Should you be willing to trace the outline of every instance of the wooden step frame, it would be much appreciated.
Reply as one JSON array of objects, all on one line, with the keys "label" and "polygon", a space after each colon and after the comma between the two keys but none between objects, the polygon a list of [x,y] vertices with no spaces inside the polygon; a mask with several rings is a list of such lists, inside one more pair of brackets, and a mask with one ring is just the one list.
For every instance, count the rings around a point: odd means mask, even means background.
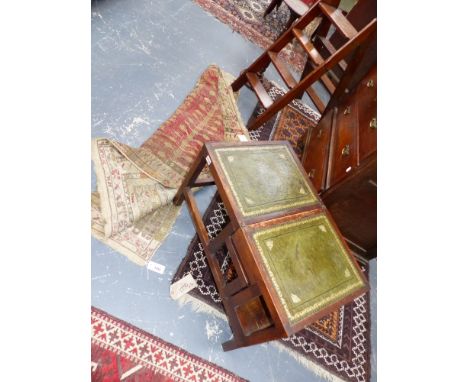
[{"label": "wooden step frame", "polygon": [[[233,91],[237,91],[248,83],[256,94],[265,109],[264,113],[249,122],[248,129],[253,130],[258,128],[294,99],[301,98],[305,91],[322,114],[325,110],[326,106],[311,86],[316,81],[322,81],[331,93],[335,91],[337,86],[327,77],[327,72],[337,65],[343,66],[343,59],[348,56],[376,30],[378,20],[374,19],[359,32],[354,33],[351,24],[342,21],[343,16],[340,10],[336,10],[328,1],[323,0],[318,2],[313,6],[285,32],[261,55],[245,70],[238,77],[232,84]],[[316,17],[322,17],[323,21],[327,19],[334,24],[340,24],[340,30],[352,37],[341,47],[325,59],[320,55],[311,42],[306,42],[302,36],[302,32]],[[279,52],[290,42],[296,38],[313,61],[315,68],[309,72],[304,74],[299,82],[295,80],[285,65],[278,57]],[[257,73],[263,73],[270,64],[273,64],[287,85],[290,90],[281,97],[273,101],[264,88]]]}]

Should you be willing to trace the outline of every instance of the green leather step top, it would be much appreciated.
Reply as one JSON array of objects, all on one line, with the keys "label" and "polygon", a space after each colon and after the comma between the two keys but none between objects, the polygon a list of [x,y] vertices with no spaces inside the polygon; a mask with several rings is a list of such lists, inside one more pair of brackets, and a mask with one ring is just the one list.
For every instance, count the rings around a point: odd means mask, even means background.
[{"label": "green leather step top", "polygon": [[216,148],[215,152],[225,174],[240,210],[244,216],[258,215],[316,203],[317,198],[304,178],[287,147],[283,143],[278,145],[231,147],[233,148]]},{"label": "green leather step top", "polygon": [[348,255],[327,217],[322,214],[288,223],[271,227],[257,231],[253,236],[265,267],[268,272],[283,306],[292,325],[293,324],[327,307],[359,289],[366,286],[358,269]]}]

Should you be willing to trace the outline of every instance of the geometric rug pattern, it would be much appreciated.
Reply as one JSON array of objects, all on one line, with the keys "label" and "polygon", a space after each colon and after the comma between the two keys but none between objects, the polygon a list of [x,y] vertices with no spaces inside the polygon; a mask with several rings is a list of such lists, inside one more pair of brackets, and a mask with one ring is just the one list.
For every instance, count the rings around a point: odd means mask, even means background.
[{"label": "geometric rug pattern", "polygon": [[91,374],[93,382],[135,381],[148,382],[185,382],[189,381],[198,382],[240,382],[246,380],[214,364],[189,353],[182,349],[114,317],[99,309],[92,307],[91,316],[92,342],[92,357]]}]

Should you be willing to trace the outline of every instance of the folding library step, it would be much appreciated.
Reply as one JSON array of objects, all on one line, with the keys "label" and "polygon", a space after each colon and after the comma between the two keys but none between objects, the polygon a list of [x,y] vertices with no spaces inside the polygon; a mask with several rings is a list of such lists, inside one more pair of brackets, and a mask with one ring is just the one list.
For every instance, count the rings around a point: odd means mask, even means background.
[{"label": "folding library step", "polygon": [[[374,19],[362,29],[358,31],[348,22],[342,12],[329,3],[336,4],[337,0],[319,0],[301,17],[290,27],[233,82],[231,86],[234,91],[238,91],[243,86],[249,84],[266,111],[254,119],[251,119],[247,127],[252,130],[258,128],[289,103],[296,98],[300,99],[305,91],[322,114],[327,106],[321,99],[311,86],[319,80],[332,95],[339,87],[343,87],[342,82],[331,70],[338,65],[343,66],[343,60],[351,55],[358,56],[357,52],[366,49],[368,39],[376,30],[377,21]],[[348,40],[345,44],[325,58],[320,54],[311,41],[314,37],[314,33],[318,34],[322,27],[314,24],[318,21],[329,28],[332,23]],[[279,52],[289,43],[296,39],[307,54],[310,63],[299,81],[294,78],[286,63],[279,58]],[[264,87],[259,77],[271,63],[273,65],[289,89],[284,95],[273,101]],[[311,37],[307,37],[304,31],[312,23],[314,32]],[[345,72],[341,78],[347,77]]]}]

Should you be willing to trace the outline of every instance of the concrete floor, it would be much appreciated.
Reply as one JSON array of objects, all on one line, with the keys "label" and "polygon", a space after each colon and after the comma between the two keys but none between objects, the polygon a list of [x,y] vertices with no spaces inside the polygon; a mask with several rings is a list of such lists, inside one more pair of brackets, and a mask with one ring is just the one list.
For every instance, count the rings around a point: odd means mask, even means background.
[{"label": "concrete floor", "polygon": [[[181,103],[205,68],[212,63],[235,75],[247,66],[261,53],[260,49],[229,29],[189,0],[106,0],[92,2],[92,137],[108,137],[138,147]],[[170,281],[195,232],[185,206],[173,229],[152,260],[166,267],[164,274],[158,274],[136,265],[96,240],[92,239],[92,304],[136,326],[253,381],[323,381],[288,355],[280,352],[269,343],[224,353],[220,345],[231,336],[230,327],[221,319],[202,313],[194,313],[188,305],[181,306],[169,297]],[[370,263],[373,366],[372,381],[376,381],[376,260]],[[243,89],[238,104],[244,119],[249,116],[257,101],[250,91]],[[197,193],[197,200],[202,210],[207,206],[213,193],[212,188]],[[92,172],[92,189],[95,190],[95,176]],[[274,75],[268,70],[267,77],[275,79]]]}]

